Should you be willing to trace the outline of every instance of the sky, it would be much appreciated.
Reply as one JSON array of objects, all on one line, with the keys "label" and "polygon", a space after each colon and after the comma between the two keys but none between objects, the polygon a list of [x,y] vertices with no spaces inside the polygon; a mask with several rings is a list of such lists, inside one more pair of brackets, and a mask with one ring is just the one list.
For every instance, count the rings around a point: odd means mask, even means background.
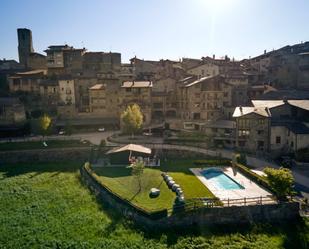
[{"label": "sky", "polygon": [[33,42],[35,51],[41,53],[50,45],[68,44],[77,48],[85,47],[89,51],[118,52],[122,53],[122,62],[128,62],[130,58],[137,56],[138,58],[151,60],[166,59],[178,60],[183,57],[198,58],[215,54],[217,58],[227,55],[231,58],[242,59],[256,56],[264,52],[309,40],[309,0],[303,0],[108,0],[0,0],[0,58],[13,59],[18,60],[17,28],[28,28],[32,30]]}]

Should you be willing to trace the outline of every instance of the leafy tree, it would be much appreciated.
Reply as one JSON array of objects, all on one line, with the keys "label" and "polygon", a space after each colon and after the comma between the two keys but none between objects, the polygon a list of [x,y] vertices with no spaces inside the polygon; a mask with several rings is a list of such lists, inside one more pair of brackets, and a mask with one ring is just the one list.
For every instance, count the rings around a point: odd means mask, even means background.
[{"label": "leafy tree", "polygon": [[264,169],[265,174],[267,174],[267,178],[270,185],[275,192],[279,199],[283,199],[288,195],[292,193],[293,184],[294,182],[294,178],[290,170],[286,168],[282,168],[276,169],[268,167]]},{"label": "leafy tree", "polygon": [[47,135],[48,129],[50,128],[51,124],[51,118],[46,114],[44,114],[39,120],[40,127],[42,135],[43,135],[43,140],[44,138],[44,136]]},{"label": "leafy tree", "polygon": [[139,105],[135,104],[131,105],[133,106],[128,106],[126,110],[121,114],[121,118],[123,130],[126,133],[132,134],[132,138],[134,135],[134,133],[136,133],[140,131],[142,127],[143,123],[143,116],[140,109]]},{"label": "leafy tree", "polygon": [[145,165],[143,161],[139,160],[136,161],[130,165],[131,170],[132,168],[131,174],[132,172],[132,176],[133,176],[137,179],[138,185],[138,194],[141,191],[142,187],[141,183],[142,177],[144,171]]}]

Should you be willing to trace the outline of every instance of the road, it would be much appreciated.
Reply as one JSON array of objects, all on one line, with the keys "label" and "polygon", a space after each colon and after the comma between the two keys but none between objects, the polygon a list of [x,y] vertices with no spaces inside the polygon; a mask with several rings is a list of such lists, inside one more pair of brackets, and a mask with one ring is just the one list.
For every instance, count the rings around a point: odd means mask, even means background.
[{"label": "road", "polygon": [[[104,132],[100,132],[82,133],[74,134],[70,136],[62,135],[58,135],[48,136],[48,139],[80,139],[87,140],[96,145],[100,144],[101,140],[105,139],[115,133],[120,131],[106,131]],[[309,169],[303,168],[299,168],[293,167],[292,172],[295,179],[295,187],[298,192],[304,197],[309,199]],[[271,163],[260,158],[256,158],[251,156],[247,156],[247,160],[248,164],[254,166],[256,170],[264,171],[263,170],[265,167],[270,166],[276,168],[280,168],[276,163]],[[17,141],[38,141],[42,140],[42,136],[33,136],[35,137],[13,138],[9,141],[19,142]],[[225,150],[217,150],[222,156],[228,158],[232,158],[233,152]],[[9,140],[6,139],[0,141],[1,142],[5,142]],[[150,142],[151,140],[149,137],[147,142]]]},{"label": "road", "polygon": [[[47,136],[46,139],[49,140],[54,140],[52,139],[59,140],[79,139],[91,141],[92,144],[99,145],[101,141],[101,140],[105,139],[113,134],[117,132],[118,131],[106,131],[104,132],[99,132],[83,133],[73,134],[69,136],[67,135],[55,135]],[[31,136],[27,137],[22,137],[6,139],[2,139],[0,142],[7,142],[9,141],[14,142],[33,141],[40,141],[42,140],[42,136]]]}]

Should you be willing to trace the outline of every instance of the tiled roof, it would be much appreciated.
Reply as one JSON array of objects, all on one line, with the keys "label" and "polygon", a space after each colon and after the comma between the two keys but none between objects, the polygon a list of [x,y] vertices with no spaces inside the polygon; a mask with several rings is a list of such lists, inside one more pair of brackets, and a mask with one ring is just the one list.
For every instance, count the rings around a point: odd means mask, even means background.
[{"label": "tiled roof", "polygon": [[309,100],[288,100],[288,102],[290,105],[298,107],[302,109],[309,110]]},{"label": "tiled roof", "polygon": [[253,113],[266,117],[271,117],[271,113],[270,113],[268,108],[262,107],[236,107],[233,114],[233,117],[239,117],[247,115]]},{"label": "tiled roof", "polygon": [[286,103],[291,105],[302,109],[309,110],[309,100],[287,100],[286,102],[283,100],[253,100],[251,101],[254,106],[255,107],[259,108],[260,107],[266,107],[270,109],[276,107],[283,105]]},{"label": "tiled roof", "polygon": [[124,88],[142,88],[151,87],[153,86],[151,81],[127,81],[123,82],[123,83],[121,87]]},{"label": "tiled roof", "polygon": [[266,107],[270,109],[271,108],[273,108],[279,106],[284,105],[284,101],[282,100],[253,100],[251,101],[253,105],[253,106],[257,108]]},{"label": "tiled roof", "polygon": [[104,85],[102,84],[96,84],[88,89],[93,90],[97,90],[104,89]]}]

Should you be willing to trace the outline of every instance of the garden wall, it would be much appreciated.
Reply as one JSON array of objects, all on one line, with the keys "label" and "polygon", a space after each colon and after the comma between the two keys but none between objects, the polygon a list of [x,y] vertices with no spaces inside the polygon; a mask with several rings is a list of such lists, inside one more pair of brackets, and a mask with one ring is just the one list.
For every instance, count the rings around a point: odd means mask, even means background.
[{"label": "garden wall", "polygon": [[170,215],[170,216],[160,214],[154,217],[148,216],[137,210],[131,205],[129,205],[106,190],[101,184],[96,181],[91,172],[90,172],[83,166],[81,169],[81,179],[104,204],[113,208],[126,217],[134,221],[137,224],[148,228],[169,229],[167,228],[177,227],[181,228],[190,226],[209,225],[238,224],[242,223],[263,222],[282,222],[295,219],[299,217],[299,203],[286,203],[263,205],[240,206],[224,207],[203,208],[188,212],[184,212]]},{"label": "garden wall", "polygon": [[44,149],[27,150],[9,151],[0,151],[0,163],[18,163],[22,162],[26,163],[35,162],[61,162],[66,161],[77,162],[79,163],[84,161],[88,161],[91,154],[91,148],[87,147],[78,147],[74,148],[66,148]]}]

